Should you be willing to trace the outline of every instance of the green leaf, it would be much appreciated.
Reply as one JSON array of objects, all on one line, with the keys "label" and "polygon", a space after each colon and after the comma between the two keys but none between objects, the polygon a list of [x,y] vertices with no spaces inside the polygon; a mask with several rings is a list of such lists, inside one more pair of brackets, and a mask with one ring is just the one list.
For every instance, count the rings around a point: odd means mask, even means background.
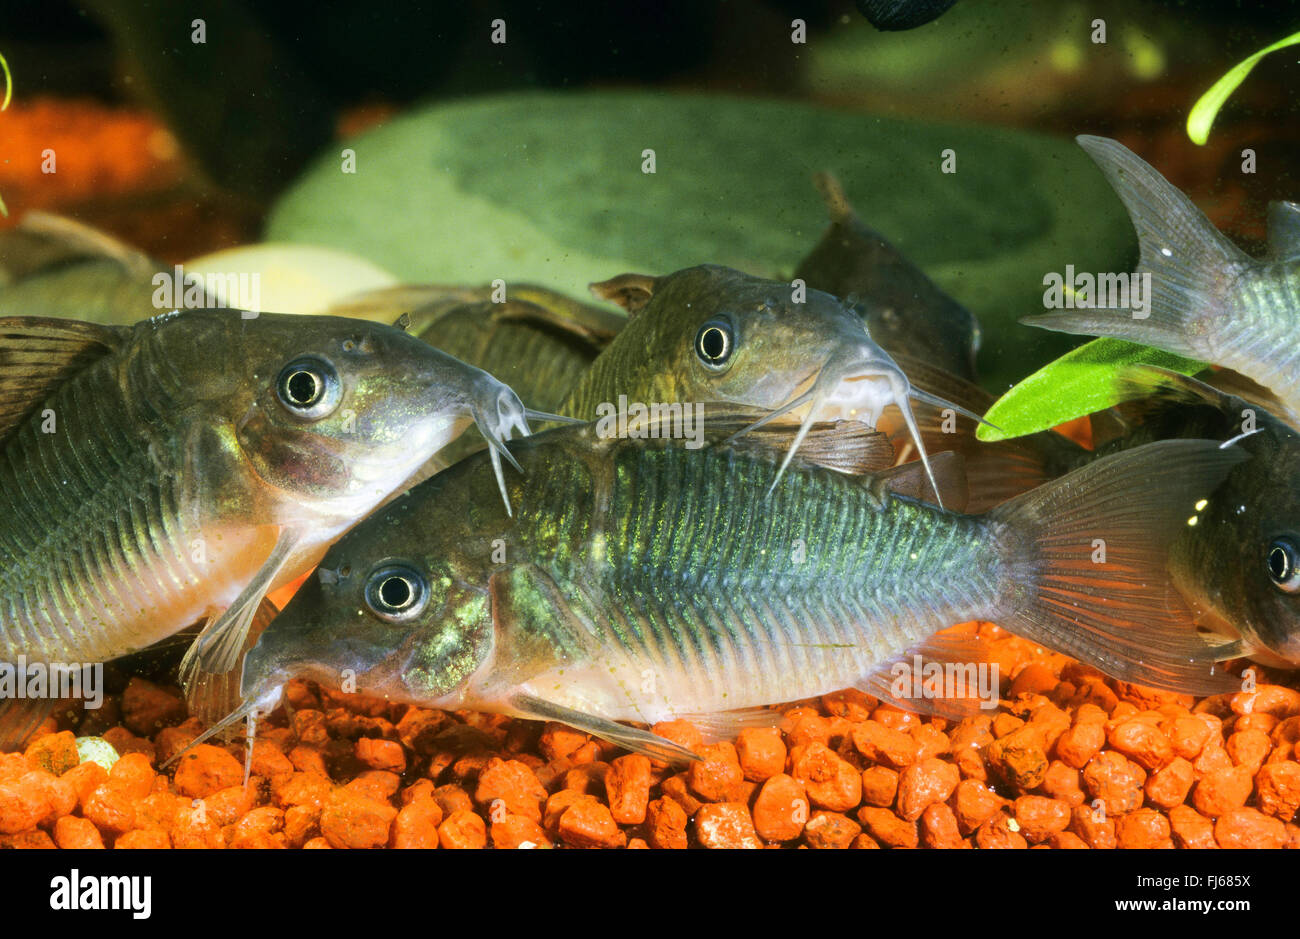
[{"label": "green leaf", "polygon": [[1222,106],[1260,60],[1268,54],[1289,46],[1300,44],[1300,31],[1257,52],[1234,67],[1205,92],[1192,108],[1187,121],[1187,132],[1191,140],[1199,145],[1205,145],[1212,124]]},{"label": "green leaf", "polygon": [[984,418],[998,428],[981,425],[977,432],[978,439],[989,442],[1012,438],[1050,429],[1073,419],[1121,404],[1116,378],[1123,368],[1133,365],[1155,365],[1190,376],[1206,367],[1203,363],[1147,346],[1111,338],[1100,338],[1084,344],[1040,369],[1013,387],[994,403]]}]

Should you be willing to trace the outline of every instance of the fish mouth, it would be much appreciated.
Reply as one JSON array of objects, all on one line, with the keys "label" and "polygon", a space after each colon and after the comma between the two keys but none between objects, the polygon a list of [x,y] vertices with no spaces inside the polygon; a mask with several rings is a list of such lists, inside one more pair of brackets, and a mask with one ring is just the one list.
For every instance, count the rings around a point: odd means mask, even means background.
[{"label": "fish mouth", "polygon": [[907,428],[940,507],[944,508],[924,444],[910,404],[911,398],[954,408],[960,412],[969,413],[955,405],[913,387],[899,365],[867,335],[855,340],[825,362],[819,370],[801,384],[790,400],[733,436],[738,437],[784,415],[804,413],[801,424],[779,468],[769,492],[773,491],[804,438],[816,422],[839,419],[858,421],[874,429],[886,407],[892,405],[897,408]]}]

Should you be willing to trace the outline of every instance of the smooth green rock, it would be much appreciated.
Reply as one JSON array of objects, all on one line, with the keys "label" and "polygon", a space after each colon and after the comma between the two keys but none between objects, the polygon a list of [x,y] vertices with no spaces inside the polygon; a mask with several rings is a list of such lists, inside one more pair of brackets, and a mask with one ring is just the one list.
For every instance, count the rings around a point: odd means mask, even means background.
[{"label": "smooth green rock", "polygon": [[[599,92],[575,94],[535,93],[473,99],[422,109],[344,143],[322,156],[271,212],[267,238],[332,246],[362,255],[404,280],[467,283],[535,281],[581,297],[587,284],[628,270],[658,274],[709,261],[771,276],[787,276],[819,237],[828,220],[810,179],[819,169],[836,172],[863,220],[887,236],[984,322],[983,375],[996,391],[1070,348],[1078,340],[1023,327],[1015,320],[1042,310],[1043,275],[1072,263],[1079,271],[1128,271],[1136,240],[1121,205],[1095,167],[1072,142],[1001,128],[923,123],[786,103],[703,96]],[[342,172],[344,148],[356,151],[356,174]],[[955,151],[956,173],[941,173],[942,153]],[[642,172],[645,149],[654,149],[655,174]]]},{"label": "smooth green rock", "polygon": [[74,739],[77,749],[80,762],[95,762],[102,766],[106,771],[110,770],[119,758],[119,754],[111,744],[101,737],[93,736],[85,736]]}]

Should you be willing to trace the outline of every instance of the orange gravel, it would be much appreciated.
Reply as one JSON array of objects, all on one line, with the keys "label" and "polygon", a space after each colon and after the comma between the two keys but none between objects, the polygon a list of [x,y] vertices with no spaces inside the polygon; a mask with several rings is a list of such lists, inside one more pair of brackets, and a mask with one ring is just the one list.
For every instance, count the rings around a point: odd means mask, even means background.
[{"label": "orange gravel", "polygon": [[1300,738],[1300,690],[1260,680],[1254,691],[1197,700],[1108,679],[1091,669],[981,623],[976,631],[1004,677],[1000,706],[959,721],[913,715],[852,690],[784,706],[779,727],[743,729],[734,740],[709,742],[685,720],[655,725],[655,731],[699,752],[702,760],[686,768],[665,766],[565,727],[468,712],[447,713],[332,692],[303,682],[290,683],[284,707],[259,727],[249,788],[243,788],[243,741],[198,746],[163,772],[156,767],[191,741],[202,728],[186,714],[176,692],[136,678],[100,711],[84,716],[79,734],[101,733],[122,754],[110,770],[79,761],[72,731],[47,722],[21,754],[0,754],[0,846],[94,848],[689,848],[927,848],[1300,847],[1300,767],[1293,747]]}]

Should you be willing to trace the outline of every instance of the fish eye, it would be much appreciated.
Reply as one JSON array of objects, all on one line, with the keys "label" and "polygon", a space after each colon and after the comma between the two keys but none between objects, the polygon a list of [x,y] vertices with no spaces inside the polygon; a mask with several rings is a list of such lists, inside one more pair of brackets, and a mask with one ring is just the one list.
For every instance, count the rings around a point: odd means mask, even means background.
[{"label": "fish eye", "polygon": [[719,320],[711,320],[700,327],[695,340],[695,352],[702,363],[711,368],[721,368],[727,363],[733,351],[734,341],[732,329],[729,323]]},{"label": "fish eye", "polygon": [[407,621],[419,615],[427,605],[429,594],[428,583],[423,574],[406,564],[386,564],[373,571],[366,582],[365,600],[371,611],[384,620],[395,623]]},{"label": "fish eye", "polygon": [[1288,593],[1300,592],[1300,552],[1294,540],[1284,537],[1280,537],[1273,540],[1269,546],[1266,558],[1267,567],[1270,578],[1279,589]]},{"label": "fish eye", "polygon": [[291,362],[283,368],[277,378],[275,388],[278,399],[289,412],[297,417],[314,420],[328,416],[337,406],[341,396],[341,386],[337,373],[329,363],[314,357],[302,357]]}]

